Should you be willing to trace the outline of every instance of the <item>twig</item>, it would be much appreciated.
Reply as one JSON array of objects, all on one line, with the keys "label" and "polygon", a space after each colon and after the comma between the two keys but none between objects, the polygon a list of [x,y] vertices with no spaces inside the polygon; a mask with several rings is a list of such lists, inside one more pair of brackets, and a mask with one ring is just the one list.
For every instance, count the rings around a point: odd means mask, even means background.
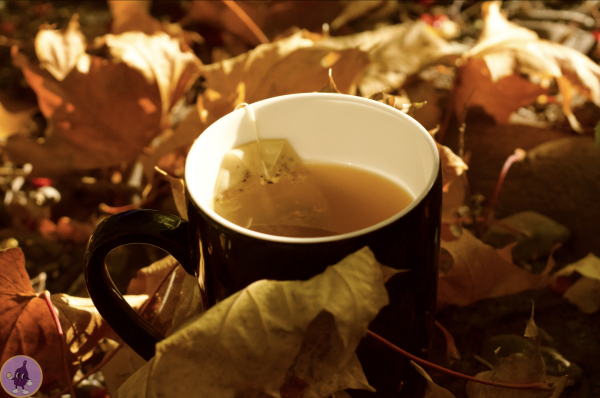
[{"label": "twig", "polygon": [[368,336],[374,339],[378,342],[384,345],[402,355],[422,365],[465,380],[498,387],[513,389],[540,390],[541,391],[551,391],[553,389],[542,383],[518,384],[513,384],[489,381],[458,373],[429,362],[411,354],[378,335],[368,330]]},{"label": "twig", "polygon": [[57,314],[52,304],[49,292],[46,289],[43,293],[44,298],[49,308],[53,318],[59,335],[59,339],[61,347],[64,368],[66,379],[68,383],[68,389],[64,392],[69,391],[72,398],[76,398],[74,391],[73,386],[71,379],[67,361],[67,351],[65,345],[64,336],[60,322]]},{"label": "twig", "polygon": [[[118,352],[123,347],[125,343],[121,342],[114,350],[109,353],[105,355],[101,362],[99,363],[90,370],[76,381],[75,381],[73,385],[76,386],[84,380],[104,367]],[[162,287],[167,280],[180,264],[176,263],[167,274],[163,277],[154,291],[147,301],[143,304],[139,311],[139,314],[142,315],[152,302],[156,296],[158,292]],[[59,398],[68,391],[68,389],[64,389],[51,397],[52,398]],[[76,398],[73,394],[71,398]]]},{"label": "twig", "polygon": [[263,44],[270,43],[269,39],[266,36],[261,30],[247,14],[244,10],[237,5],[235,1],[231,0],[222,0],[225,5],[229,7],[252,32],[259,41]]}]

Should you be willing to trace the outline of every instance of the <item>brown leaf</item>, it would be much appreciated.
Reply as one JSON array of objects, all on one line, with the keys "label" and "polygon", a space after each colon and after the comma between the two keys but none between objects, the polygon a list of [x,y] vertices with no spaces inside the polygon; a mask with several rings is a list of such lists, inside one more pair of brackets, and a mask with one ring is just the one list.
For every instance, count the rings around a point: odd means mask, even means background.
[{"label": "brown leaf", "polygon": [[[511,113],[520,107],[533,103],[539,95],[544,94],[549,84],[549,78],[556,79],[560,93],[563,98],[563,110],[574,130],[581,133],[581,127],[571,111],[570,101],[573,88],[600,107],[600,67],[585,55],[571,48],[544,40],[540,40],[536,33],[506,20],[500,11],[500,1],[486,2],[482,7],[484,26],[477,45],[463,55],[463,64],[457,72],[459,83],[456,94],[455,110],[459,116],[465,106],[480,105],[499,123],[507,123]],[[539,85],[518,76],[518,74],[525,74],[538,81]]]},{"label": "brown leaf", "polygon": [[[319,91],[329,80],[327,69],[331,68],[338,90],[343,93],[351,93],[358,74],[369,62],[367,54],[353,43],[347,44],[344,38],[331,38],[315,42],[303,37],[302,31],[275,43],[260,45],[253,50],[240,56],[202,67],[208,89],[203,96],[204,107],[208,112],[208,121],[211,123],[234,109],[241,102],[251,103],[264,99],[288,94]],[[334,51],[340,56],[333,66],[322,60]]]},{"label": "brown leaf", "polygon": [[489,70],[485,59],[469,58],[457,69],[456,75],[455,106],[454,110],[457,115],[461,115],[465,107],[480,106],[499,123],[508,124],[510,115],[520,108],[536,102],[539,96],[547,93],[547,89],[517,75],[513,74],[494,80]]},{"label": "brown leaf", "polygon": [[[55,323],[45,300],[34,293],[25,269],[25,259],[20,248],[13,248],[0,252],[0,306],[2,310],[0,322],[0,345],[2,349],[0,360],[3,363],[13,356],[19,354],[30,356],[36,360],[44,370],[43,384],[47,386],[59,383],[64,386],[66,382],[63,367],[57,365],[62,357],[61,345]],[[84,359],[96,345],[98,341],[106,336],[112,329],[103,320],[89,298],[72,297],[62,294],[51,295],[52,303],[58,314],[64,334],[68,352],[67,360],[72,376]],[[146,296],[127,296],[129,303],[135,308],[139,308],[147,298]]]},{"label": "brown leaf", "polygon": [[451,149],[436,142],[436,144],[439,153],[442,171],[443,191],[448,192],[450,185],[468,169],[468,167],[461,157],[457,156]]},{"label": "brown leaf", "polygon": [[446,57],[455,57],[464,52],[469,47],[456,43],[449,43],[438,35],[433,28],[424,22],[408,22],[402,24],[383,27],[375,30],[347,37],[347,40],[353,40],[360,43],[360,47],[368,51],[371,63],[362,74],[358,86],[362,95],[367,97],[380,91],[390,88],[394,89],[402,86],[408,76],[420,72],[424,66],[437,62]]},{"label": "brown leaf", "polygon": [[138,31],[150,35],[162,31],[162,26],[160,22],[149,15],[149,12],[152,0],[108,0],[108,4],[113,18],[111,28],[112,34],[119,34],[131,31]]},{"label": "brown leaf", "polygon": [[49,120],[45,141],[36,140],[23,136],[12,136],[4,149],[15,163],[33,163],[33,175],[50,176],[72,171],[106,167],[133,161],[150,141],[168,126],[168,116],[171,108],[193,82],[199,71],[199,62],[193,54],[181,52],[178,42],[165,34],[147,36],[141,33],[127,33],[118,36],[107,35],[98,41],[97,46],[106,45],[110,56],[109,60],[85,53],[85,42],[75,17],[64,32],[44,29],[36,36],[36,52],[41,65],[30,62],[17,52],[13,54],[13,59],[22,69],[28,82],[38,95],[40,109]]},{"label": "brown leaf", "polygon": [[438,285],[438,310],[448,305],[467,305],[482,299],[502,296],[517,293],[525,290],[541,288],[551,284],[555,277],[548,275],[548,268],[540,275],[530,273],[509,262],[511,246],[497,250],[475,238],[469,231],[463,230],[462,234],[458,240],[451,242],[442,241],[441,246],[452,254],[454,261],[452,268],[445,274],[440,275]]},{"label": "brown leaf", "polygon": [[363,15],[368,13],[374,9],[382,5],[385,2],[382,0],[371,0],[367,1],[363,0],[359,0],[357,1],[347,2],[344,8],[340,14],[331,22],[331,29],[336,30],[347,23]]}]

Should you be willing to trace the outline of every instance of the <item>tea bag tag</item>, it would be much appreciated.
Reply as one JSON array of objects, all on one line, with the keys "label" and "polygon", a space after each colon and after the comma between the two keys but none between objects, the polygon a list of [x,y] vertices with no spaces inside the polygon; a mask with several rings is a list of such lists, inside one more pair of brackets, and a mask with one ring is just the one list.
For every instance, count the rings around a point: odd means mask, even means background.
[{"label": "tea bag tag", "polygon": [[267,181],[271,181],[271,177],[263,159],[262,155],[261,144],[261,139],[260,139],[258,127],[255,115],[252,106],[247,103],[241,103],[236,106],[235,110],[243,108],[246,108],[246,111],[249,112],[249,116],[252,122],[251,124],[254,130],[254,134],[258,147],[258,155],[262,163],[262,172],[264,173],[264,177]]}]

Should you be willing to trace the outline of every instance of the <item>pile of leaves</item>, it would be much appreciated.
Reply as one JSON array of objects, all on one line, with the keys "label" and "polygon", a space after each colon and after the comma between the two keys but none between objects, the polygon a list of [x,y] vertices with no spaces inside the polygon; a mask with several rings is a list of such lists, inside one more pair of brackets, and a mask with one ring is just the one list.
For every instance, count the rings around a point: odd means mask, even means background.
[{"label": "pile of leaves", "polygon": [[[119,340],[89,301],[81,275],[83,252],[94,227],[107,216],[126,209],[150,208],[186,216],[178,195],[187,150],[204,129],[239,105],[286,94],[324,91],[369,97],[408,113],[430,130],[438,144],[443,171],[443,216],[436,332],[429,360],[440,366],[487,381],[536,386],[520,390],[486,386],[414,364],[427,381],[427,397],[562,397],[600,394],[598,354],[600,295],[600,205],[600,135],[594,129],[600,120],[600,68],[597,63],[600,12],[595,3],[511,2],[360,1],[302,2],[161,1],[55,2],[0,1],[0,133],[1,145],[0,190],[4,197],[0,213],[0,363],[18,354],[35,357],[45,371],[39,397],[80,396],[139,397],[169,395],[321,397],[345,397],[348,389],[371,389],[354,351],[377,313],[388,301],[384,283],[393,272],[376,262],[367,247],[305,282],[258,281],[204,313],[197,281],[161,251],[143,246],[116,249],[106,260],[111,276],[132,306],[168,337],[157,345],[157,355],[147,363]],[[529,316],[532,298],[536,303],[538,327]],[[525,337],[514,334],[527,325]]]}]

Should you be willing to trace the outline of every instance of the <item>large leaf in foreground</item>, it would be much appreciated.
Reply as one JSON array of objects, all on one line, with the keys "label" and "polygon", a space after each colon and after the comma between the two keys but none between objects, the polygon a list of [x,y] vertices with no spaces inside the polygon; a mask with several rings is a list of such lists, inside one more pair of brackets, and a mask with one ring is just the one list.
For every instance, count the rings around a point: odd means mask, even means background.
[{"label": "large leaf in foreground", "polygon": [[279,397],[281,392],[295,391],[301,397],[324,397],[347,388],[369,388],[354,351],[367,330],[368,324],[389,301],[384,284],[384,272],[368,248],[364,248],[318,275],[307,281],[259,281],[223,301],[157,345],[156,356],[128,380],[118,391],[119,398],[173,396],[204,396],[214,398],[226,397],[263,396]]},{"label": "large leaf in foreground", "polygon": [[[58,381],[65,385],[64,369],[56,363],[61,363],[62,353],[57,329],[47,304],[43,298],[38,297],[31,286],[25,267],[25,258],[20,248],[13,248],[0,252],[0,347],[2,347],[0,362],[4,363],[14,355],[26,355],[35,359],[44,370],[44,386]],[[64,294],[55,294],[51,296],[52,303],[59,316],[59,320],[64,333],[68,352],[67,361],[73,373],[80,366],[82,361],[112,329],[102,318],[89,298],[72,297]],[[144,296],[125,296],[129,303],[135,308],[139,308],[148,297]]]}]

